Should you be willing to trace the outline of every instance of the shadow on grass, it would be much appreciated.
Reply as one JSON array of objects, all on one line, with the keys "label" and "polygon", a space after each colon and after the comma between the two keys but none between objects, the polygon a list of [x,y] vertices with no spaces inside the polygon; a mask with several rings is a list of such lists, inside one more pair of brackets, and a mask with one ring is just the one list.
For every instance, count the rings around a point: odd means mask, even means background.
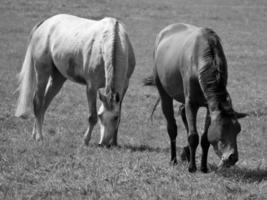
[{"label": "shadow on grass", "polygon": [[[128,150],[132,152],[147,152],[164,153],[170,153],[170,149],[168,146],[167,148],[153,147],[150,146],[145,144],[141,145],[136,145],[128,144],[113,146],[106,146],[100,145],[96,143],[92,143],[94,144],[90,144],[90,147],[96,148],[113,149],[124,150]],[[182,152],[183,148],[179,147],[176,147],[177,157],[179,160],[180,155]]]},{"label": "shadow on grass", "polygon": [[259,108],[255,110],[249,111],[248,114],[249,116],[258,117],[264,116],[267,115],[267,107],[262,107],[264,108]]},{"label": "shadow on grass", "polygon": [[151,152],[157,152],[155,153],[165,152],[163,153],[169,152],[169,148],[163,148],[165,149],[158,147],[153,147],[146,145],[136,145],[126,144],[122,146],[117,147],[123,149],[127,149],[133,152],[146,152],[144,151]]},{"label": "shadow on grass", "polygon": [[163,152],[169,152],[169,148],[164,148],[164,149],[157,147],[151,147],[147,145],[134,145],[128,144],[113,146],[108,146],[100,145],[96,143],[94,144],[90,144],[91,147],[100,148],[112,149],[125,150],[130,150],[132,152],[146,152],[144,151],[150,152],[154,152],[158,153]]},{"label": "shadow on grass", "polygon": [[[115,146],[103,146],[96,144],[92,144],[92,146],[94,146],[98,148],[107,148],[123,150],[130,150],[132,152],[149,152],[164,153],[168,153],[170,152],[170,148],[169,147],[165,148],[156,147],[152,147],[148,145],[135,145],[127,144]],[[177,147],[177,152],[181,152],[182,150],[182,148]]]},{"label": "shadow on grass", "polygon": [[211,170],[215,172],[217,175],[222,176],[226,178],[235,179],[236,181],[249,182],[247,183],[256,182],[266,181],[267,179],[267,169],[250,169],[235,167],[230,168],[226,168],[219,170],[218,171],[216,166],[211,166]]}]

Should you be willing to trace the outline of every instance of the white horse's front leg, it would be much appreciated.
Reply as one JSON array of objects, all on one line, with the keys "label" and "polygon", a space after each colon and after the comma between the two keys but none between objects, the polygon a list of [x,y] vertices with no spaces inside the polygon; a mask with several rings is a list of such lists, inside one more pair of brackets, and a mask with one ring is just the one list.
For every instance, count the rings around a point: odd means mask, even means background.
[{"label": "white horse's front leg", "polygon": [[84,144],[87,145],[88,145],[91,138],[91,134],[95,125],[96,125],[97,121],[97,116],[96,103],[96,99],[97,95],[96,94],[96,90],[94,88],[87,86],[86,93],[87,91],[87,97],[89,109],[89,118],[88,116],[89,125],[84,135]]}]

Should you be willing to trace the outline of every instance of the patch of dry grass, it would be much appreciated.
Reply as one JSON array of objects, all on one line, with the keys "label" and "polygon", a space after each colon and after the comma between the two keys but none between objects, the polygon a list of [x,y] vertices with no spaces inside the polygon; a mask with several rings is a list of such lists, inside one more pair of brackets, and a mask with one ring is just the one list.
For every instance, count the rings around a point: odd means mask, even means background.
[{"label": "patch of dry grass", "polygon": [[[263,0],[212,1],[208,0],[195,1],[175,0],[164,1],[154,0],[144,1],[94,0],[90,1],[82,0],[73,1],[67,0],[42,1],[24,0],[2,0],[0,6],[0,137],[0,199],[213,199],[267,199],[267,144],[266,124],[267,116],[266,91],[267,75],[266,65],[267,61],[267,40],[266,36],[267,2]],[[96,126],[89,148],[82,146],[82,136],[87,124],[87,105],[84,87],[68,82],[49,108],[44,125],[45,139],[42,143],[36,143],[30,137],[33,119],[24,120],[16,119],[13,115],[17,96],[12,94],[16,88],[15,74],[19,71],[24,57],[28,34],[36,22],[57,13],[68,13],[91,18],[97,18],[103,16],[116,16],[125,23],[135,50],[137,61],[136,69],[131,80],[130,86],[123,104],[122,117],[119,134],[119,148],[101,148],[96,145],[99,138],[99,130]],[[149,120],[150,111],[157,96],[156,90],[142,87],[141,80],[152,71],[152,52],[155,35],[164,27],[173,22],[184,22],[212,28],[221,36],[229,66],[229,90],[236,109],[250,113],[249,117],[241,121],[243,130],[238,139],[240,161],[233,168],[217,172],[215,167],[218,160],[210,149],[209,160],[211,171],[208,175],[198,172],[192,174],[188,173],[187,164],[181,162],[175,167],[169,166],[169,140],[166,132],[165,121],[159,108],[155,113],[153,125]],[[179,154],[186,141],[185,132],[180,119],[177,115],[178,131],[177,145]],[[198,127],[201,133],[203,123],[203,110],[200,110]],[[200,150],[196,156],[199,167]]]}]

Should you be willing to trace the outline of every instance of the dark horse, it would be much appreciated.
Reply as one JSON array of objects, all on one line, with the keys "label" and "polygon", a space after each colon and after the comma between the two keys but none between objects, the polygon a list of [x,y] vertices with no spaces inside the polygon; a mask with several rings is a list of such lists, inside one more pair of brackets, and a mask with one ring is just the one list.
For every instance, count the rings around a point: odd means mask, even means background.
[{"label": "dark horse", "polygon": [[167,121],[167,130],[170,138],[171,148],[171,163],[177,164],[176,151],[176,147],[177,125],[174,117],[173,104],[173,99],[183,104],[180,106],[181,116],[188,134],[188,146],[184,147],[183,152],[181,156],[182,160],[188,159],[189,163],[189,171],[192,172],[196,171],[195,154],[199,141],[196,124],[196,118],[199,107],[206,107],[207,109],[204,132],[201,138],[201,145],[203,153],[201,163],[201,171],[208,172],[207,161],[208,150],[211,143],[216,153],[221,158],[220,166],[229,166],[233,165],[238,161],[237,136],[242,129],[237,119],[247,116],[245,114],[235,112],[232,106],[231,99],[226,87],[227,83],[227,63],[219,37],[213,30],[206,28],[202,28],[186,24],[172,24],[163,29],[157,36],[154,49],[154,74],[144,80],[144,85],[156,85],[160,96],[163,113]]}]

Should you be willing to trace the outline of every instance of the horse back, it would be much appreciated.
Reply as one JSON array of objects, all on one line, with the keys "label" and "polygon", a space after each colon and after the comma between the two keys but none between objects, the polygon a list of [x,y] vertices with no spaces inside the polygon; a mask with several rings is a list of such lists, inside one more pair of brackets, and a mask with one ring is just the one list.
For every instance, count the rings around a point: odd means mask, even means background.
[{"label": "horse back", "polygon": [[[30,43],[31,43],[33,51],[33,56],[36,61],[43,63],[52,64],[57,67],[61,74],[72,81],[84,84],[91,82],[97,88],[105,86],[105,65],[104,61],[103,48],[111,49],[113,44],[105,44],[109,35],[113,31],[113,27],[116,19],[112,18],[107,18],[97,21],[64,14],[60,14],[49,18],[43,22],[33,31]],[[126,34],[121,24],[118,25],[119,29],[122,29],[120,35]],[[124,73],[118,70],[115,71],[123,74],[127,74],[129,68],[126,68]]]},{"label": "horse back", "polygon": [[174,24],[167,27],[160,32],[156,40],[155,44],[154,55],[155,67],[156,75],[158,76],[161,83],[166,92],[173,98],[182,103],[185,101],[185,96],[184,92],[187,88],[185,86],[186,82],[190,79],[191,80],[196,78],[194,67],[192,61],[192,57],[194,57],[194,49],[196,41],[200,31],[197,27],[185,24]]},{"label": "horse back", "polygon": [[35,61],[44,65],[49,66],[55,66],[60,71],[62,75],[71,80],[81,83],[85,83],[85,79],[81,76],[86,73],[84,66],[85,63],[88,62],[87,57],[85,53],[97,54],[92,47],[94,43],[93,40],[98,40],[95,36],[97,27],[95,26],[97,21],[82,18],[70,15],[63,14],[59,14],[51,17],[47,19],[41,24],[38,27],[32,34],[30,44],[32,47],[32,55]]},{"label": "horse back", "polygon": [[[154,52],[155,70],[156,74],[159,78],[163,87],[170,96],[180,102],[184,103],[186,97],[192,99],[202,106],[207,104],[199,80],[199,72],[208,67],[214,67],[213,62],[218,48],[217,48],[220,43],[219,39],[215,33],[211,29],[203,28],[185,24],[174,24],[167,27],[160,32],[156,40]],[[224,58],[223,52],[217,56]],[[216,42],[216,46],[212,44]]]}]

